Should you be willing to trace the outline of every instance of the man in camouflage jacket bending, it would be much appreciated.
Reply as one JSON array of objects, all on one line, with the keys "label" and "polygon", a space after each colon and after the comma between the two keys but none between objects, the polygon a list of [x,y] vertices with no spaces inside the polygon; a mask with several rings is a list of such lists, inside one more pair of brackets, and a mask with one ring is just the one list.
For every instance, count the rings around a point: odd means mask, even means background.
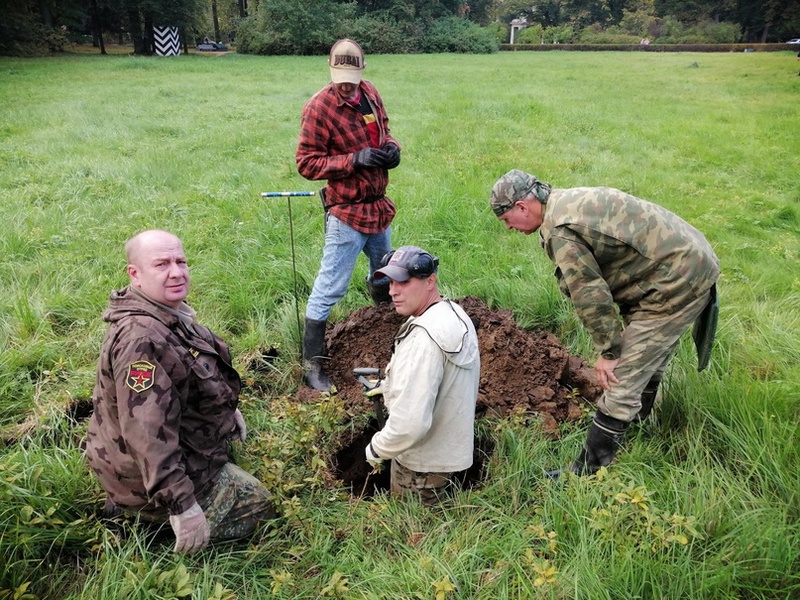
[{"label": "man in camouflage jacket bending", "polygon": [[716,281],[720,272],[718,259],[703,234],[676,215],[659,206],[608,187],[556,189],[525,172],[513,169],[501,177],[492,188],[490,203],[495,214],[507,227],[529,235],[538,230],[541,244],[554,265],[560,291],[571,300],[599,355],[594,366],[598,383],[604,390],[582,451],[569,470],[579,474],[592,473],[611,462],[630,422],[646,418],[652,409],[659,383],[683,333],[694,323],[700,370],[706,365],[716,323]]},{"label": "man in camouflage jacket bending", "polygon": [[195,312],[184,302],[189,290],[189,270],[180,239],[166,231],[149,230],[132,237],[126,245],[130,286],[114,292],[103,318],[109,323],[101,351],[93,396],[94,410],[88,429],[86,457],[108,495],[107,505],[155,522],[169,522],[176,536],[175,552],[190,553],[206,546],[210,540],[236,539],[250,534],[261,521],[275,516],[269,493],[257,479],[229,462],[228,450],[230,439],[245,440],[246,428],[237,404],[241,384],[227,346],[219,337],[195,321]]}]

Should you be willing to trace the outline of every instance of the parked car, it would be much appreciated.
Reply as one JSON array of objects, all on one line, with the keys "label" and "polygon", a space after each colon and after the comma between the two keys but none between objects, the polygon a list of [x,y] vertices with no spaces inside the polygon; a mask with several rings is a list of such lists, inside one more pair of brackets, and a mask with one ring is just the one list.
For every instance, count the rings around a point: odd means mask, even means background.
[{"label": "parked car", "polygon": [[800,38],[795,38],[785,42],[788,44],[793,44],[800,45]]},{"label": "parked car", "polygon": [[202,43],[196,45],[196,49],[202,51],[228,51],[228,47],[225,43],[217,42],[212,40],[205,36]]}]

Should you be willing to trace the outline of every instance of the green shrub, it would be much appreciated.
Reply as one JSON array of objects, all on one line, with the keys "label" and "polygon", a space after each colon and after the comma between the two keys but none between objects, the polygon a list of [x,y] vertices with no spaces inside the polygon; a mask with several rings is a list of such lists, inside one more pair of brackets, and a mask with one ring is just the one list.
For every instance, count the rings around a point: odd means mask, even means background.
[{"label": "green shrub", "polygon": [[738,43],[742,38],[742,34],[740,26],[736,23],[724,22],[703,21],[689,26],[681,40],[684,43],[709,43],[714,44],[723,43]]},{"label": "green shrub", "polygon": [[328,0],[308,4],[292,2],[291,0],[273,0],[272,2],[259,4],[255,14],[251,17],[242,21],[237,38],[237,51],[247,54],[276,55],[312,55],[327,54],[333,42],[342,35],[344,25],[354,19],[354,6],[349,4],[342,4]]},{"label": "green shrub", "polygon": [[543,26],[539,24],[534,24],[518,32],[514,39],[515,43],[534,44],[540,44],[544,43],[545,37],[545,32]]},{"label": "green shrub", "polygon": [[422,37],[421,52],[428,53],[440,53],[445,52],[487,54],[498,51],[498,45],[492,33],[464,18],[456,17],[446,17],[435,21]]},{"label": "green shrub", "polygon": [[659,20],[654,30],[656,34],[656,42],[662,44],[717,44],[736,43],[742,40],[742,32],[738,24],[727,22],[701,21],[690,25],[683,23],[672,17],[667,17]]},{"label": "green shrub", "polygon": [[639,44],[641,40],[641,36],[625,33],[616,28],[611,28],[607,30],[601,30],[590,27],[582,30],[578,37],[578,42],[582,44]]},{"label": "green shrub", "polygon": [[571,43],[575,41],[578,33],[569,25],[564,25],[562,26],[546,28],[544,31],[544,42],[547,43],[560,44]]},{"label": "green shrub", "polygon": [[44,55],[54,52],[61,52],[67,43],[67,39],[62,31],[48,27],[38,22],[29,14],[21,9],[12,9],[0,19],[0,55],[13,56],[27,56]]},{"label": "green shrub", "polygon": [[237,37],[237,52],[244,54],[253,54],[260,55],[267,54],[267,49],[269,46],[269,36],[264,32],[259,30],[255,17],[251,16],[241,20],[238,30]]},{"label": "green shrub", "polygon": [[354,21],[351,28],[345,31],[345,36],[357,40],[367,54],[402,54],[415,53],[418,49],[420,31],[415,31],[411,23],[398,23],[390,18],[377,18],[373,16],[362,16]]},{"label": "green shrub", "polygon": [[497,22],[493,22],[484,27],[484,29],[492,33],[494,37],[498,43],[504,43],[508,41],[509,37],[509,29],[503,23]]}]

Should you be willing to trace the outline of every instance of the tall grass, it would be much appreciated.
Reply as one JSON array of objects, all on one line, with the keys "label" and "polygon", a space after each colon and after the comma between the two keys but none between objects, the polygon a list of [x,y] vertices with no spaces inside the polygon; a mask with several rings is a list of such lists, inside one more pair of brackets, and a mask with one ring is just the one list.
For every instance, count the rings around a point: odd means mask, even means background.
[{"label": "tall grass", "polygon": [[[450,297],[476,295],[493,307],[511,309],[520,325],[554,330],[573,352],[592,359],[591,342],[557,288],[537,239],[503,231],[488,207],[489,189],[508,168],[526,169],[557,187],[609,184],[662,204],[703,230],[722,260],[720,329],[711,367],[698,375],[691,343],[685,339],[666,377],[664,399],[653,420],[633,429],[617,461],[598,477],[550,482],[542,471],[571,462],[583,441],[584,424],[564,427],[559,442],[546,440],[529,414],[479,423],[493,450],[482,487],[460,493],[451,507],[433,511],[387,498],[356,499],[330,485],[324,468],[348,427],[337,401],[300,405],[290,399],[299,381],[297,311],[301,313],[320,260],[322,212],[314,198],[287,200],[261,200],[261,191],[318,189],[296,173],[294,158],[301,105],[328,80],[324,57],[187,56],[169,59],[85,56],[0,61],[0,422],[5,448],[0,459],[0,590],[46,598],[432,598],[792,598],[800,594],[800,430],[800,173],[797,63],[791,53],[703,54],[517,53],[484,56],[372,56],[366,73],[383,94],[403,157],[388,190],[400,209],[393,225],[393,245],[418,244],[441,257],[441,283]],[[103,324],[100,317],[112,289],[126,285],[122,245],[129,236],[147,227],[167,228],[182,237],[193,269],[192,302],[204,322],[228,339],[248,385],[241,403],[252,433],[236,457],[271,487],[282,517],[250,542],[217,546],[192,557],[174,556],[169,535],[154,535],[140,524],[109,525],[96,517],[103,496],[81,457],[82,424],[72,421],[68,407],[89,400]],[[370,302],[363,285],[367,261],[360,259],[351,288],[331,317],[337,319]]]}]

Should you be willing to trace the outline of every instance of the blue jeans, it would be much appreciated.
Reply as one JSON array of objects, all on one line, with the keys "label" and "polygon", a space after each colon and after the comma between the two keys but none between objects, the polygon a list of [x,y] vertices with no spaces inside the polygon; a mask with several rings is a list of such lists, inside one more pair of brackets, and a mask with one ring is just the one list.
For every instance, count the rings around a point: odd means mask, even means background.
[{"label": "blue jeans", "polygon": [[306,313],[307,318],[319,321],[326,321],[333,306],[344,297],[351,279],[359,253],[363,251],[369,260],[369,274],[380,268],[383,256],[391,250],[391,226],[379,234],[362,234],[327,212],[325,224],[325,241],[320,269],[317,275],[307,304]]}]

